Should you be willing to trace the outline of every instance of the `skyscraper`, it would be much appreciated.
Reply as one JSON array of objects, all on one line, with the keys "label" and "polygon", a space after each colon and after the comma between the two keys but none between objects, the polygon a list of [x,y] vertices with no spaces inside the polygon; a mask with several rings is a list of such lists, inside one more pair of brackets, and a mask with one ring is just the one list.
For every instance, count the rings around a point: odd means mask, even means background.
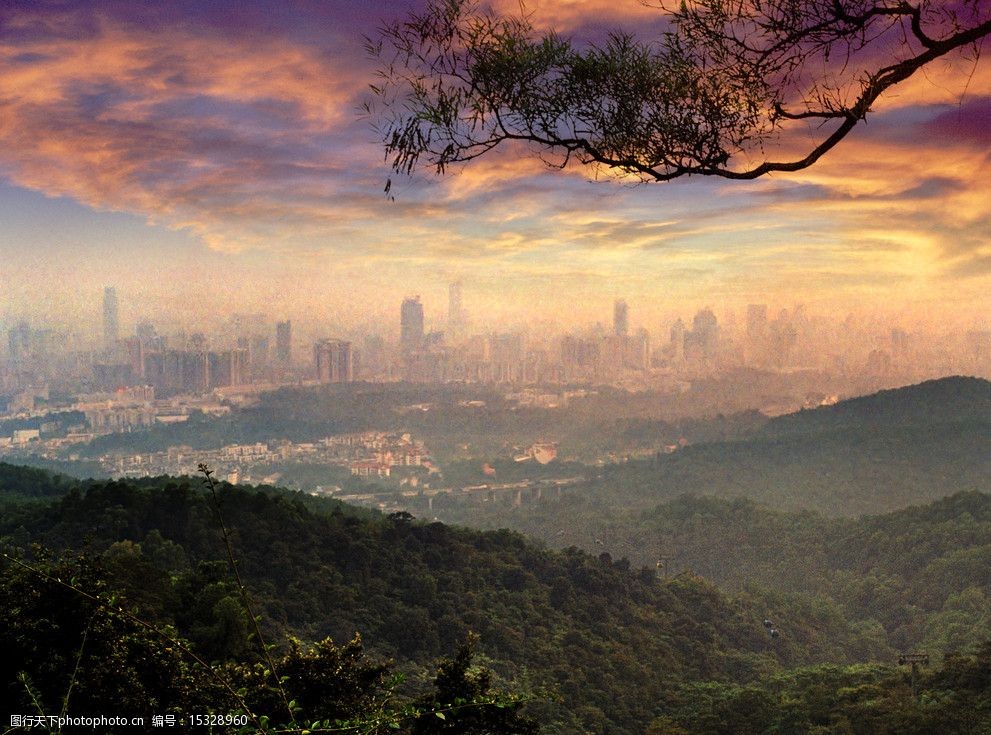
[{"label": "skyscraper", "polygon": [[22,321],[9,331],[9,356],[15,360],[25,360],[31,352],[31,331],[27,321]]},{"label": "skyscraper", "polygon": [[153,324],[147,320],[142,320],[135,326],[135,336],[144,343],[151,343],[158,336],[155,328]]},{"label": "skyscraper", "polygon": [[614,333],[616,336],[627,337],[629,329],[628,318],[628,306],[624,299],[617,299],[614,304]]},{"label": "skyscraper", "polygon": [[104,289],[103,306],[103,326],[104,348],[109,351],[115,349],[119,336],[118,302],[115,288],[109,286]]},{"label": "skyscraper", "polygon": [[317,378],[320,383],[344,383],[353,381],[353,354],[350,342],[337,339],[322,339],[314,345],[314,361],[316,368]]},{"label": "skyscraper", "polygon": [[226,387],[243,385],[247,383],[247,374],[249,370],[247,350],[239,349],[208,353],[210,387]]},{"label": "skyscraper", "polygon": [[283,366],[288,366],[291,362],[291,353],[292,329],[290,319],[283,322],[277,322],[276,327],[276,360]]},{"label": "skyscraper", "polygon": [[401,345],[404,352],[412,351],[418,349],[422,346],[424,333],[424,311],[418,295],[404,299],[401,308]]},{"label": "skyscraper", "polygon": [[254,334],[249,337],[239,337],[236,342],[238,349],[244,350],[247,356],[247,365],[252,380],[260,380],[265,379],[269,364],[269,337],[263,334]]},{"label": "skyscraper", "polygon": [[685,334],[685,352],[686,356],[708,359],[714,357],[717,352],[719,337],[719,328],[717,319],[711,309],[707,307],[697,312],[693,320],[693,329]]},{"label": "skyscraper", "polygon": [[463,307],[462,294],[462,282],[454,282],[449,285],[448,328],[449,338],[453,341],[464,339],[464,333],[466,320]]},{"label": "skyscraper", "polygon": [[747,336],[752,340],[757,340],[765,338],[767,332],[768,322],[768,308],[766,304],[749,304],[747,311]]}]

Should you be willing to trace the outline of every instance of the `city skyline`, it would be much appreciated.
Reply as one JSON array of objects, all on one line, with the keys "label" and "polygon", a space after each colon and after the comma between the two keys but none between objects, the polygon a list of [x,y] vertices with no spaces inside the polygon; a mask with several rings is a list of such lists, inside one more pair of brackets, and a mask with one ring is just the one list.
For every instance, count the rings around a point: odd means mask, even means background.
[{"label": "city skyline", "polygon": [[[804,305],[748,304],[744,312],[719,310],[701,302],[687,312],[652,324],[644,320],[646,314],[620,297],[597,320],[561,327],[532,312],[529,324],[501,323],[475,319],[464,305],[464,282],[448,283],[447,305],[424,303],[419,295],[404,296],[384,322],[367,321],[363,328],[299,321],[297,316],[266,312],[226,314],[213,330],[170,329],[149,319],[120,323],[117,288],[108,286],[102,290],[102,330],[87,335],[74,324],[67,332],[23,318],[10,327],[0,351],[0,388],[34,387],[73,376],[66,385],[83,385],[91,378],[102,386],[149,385],[168,390],[189,382],[199,391],[228,386],[314,379],[320,382],[349,382],[353,380],[435,382],[596,382],[648,386],[676,375],[694,379],[747,367],[776,372],[815,369],[846,375],[863,369],[889,380],[934,377],[951,373],[991,376],[991,329],[956,329],[938,322],[933,330],[877,318],[868,320],[819,312]],[[483,372],[467,370],[466,364],[488,365]]]},{"label": "city skyline", "polygon": [[[119,294],[116,286],[103,286],[93,293],[78,293],[80,302],[88,301],[80,312],[49,319],[32,316],[31,311],[8,313],[0,328],[7,337],[6,354],[10,358],[15,333],[27,328],[73,337],[71,349],[107,352],[114,343],[137,337],[146,340],[177,336],[226,335],[232,346],[248,349],[247,339],[268,333],[266,348],[286,359],[285,345],[298,339],[313,342],[323,339],[338,339],[339,335],[383,337],[410,348],[421,348],[431,339],[458,343],[472,334],[526,333],[553,336],[594,332],[624,336],[643,330],[657,337],[667,335],[676,322],[689,323],[702,312],[715,313],[723,325],[742,336],[752,333],[755,321],[766,325],[782,314],[799,313],[821,324],[851,323],[863,334],[885,335],[892,329],[928,338],[959,332],[991,332],[985,319],[919,319],[914,321],[873,304],[861,304],[849,310],[824,309],[802,302],[760,300],[728,305],[700,297],[666,309],[648,301],[634,302],[620,296],[602,301],[584,317],[560,318],[556,312],[542,313],[532,308],[513,319],[502,319],[502,312],[488,313],[470,308],[472,291],[461,279],[429,289],[429,300],[418,294],[390,294],[382,304],[362,305],[367,311],[355,308],[350,319],[320,319],[307,314],[298,303],[281,310],[258,304],[256,311],[245,308],[246,304],[235,304],[232,311],[212,314],[209,319],[175,321],[170,311],[155,313],[130,299],[141,292]],[[4,356],[4,344],[0,341],[0,357]]]},{"label": "city skyline", "polygon": [[[222,315],[263,310],[344,330],[393,320],[397,300],[412,292],[423,295],[428,329],[444,329],[449,283],[465,282],[464,311],[493,324],[526,324],[535,314],[565,330],[602,318],[621,297],[651,330],[676,313],[688,318],[704,304],[742,316],[750,303],[805,304],[821,313],[875,315],[908,328],[984,329],[991,304],[991,181],[988,150],[991,115],[991,70],[986,62],[943,61],[878,104],[867,125],[809,171],[746,184],[696,180],[659,186],[633,186],[575,168],[558,171],[508,152],[442,179],[393,180],[390,199],[381,192],[389,175],[368,123],[356,112],[374,78],[361,38],[415,6],[409,3],[358,9],[344,2],[272,10],[270,3],[178,3],[171,9],[75,1],[52,8],[17,2],[0,13],[0,94],[9,101],[0,134],[0,257],[0,327],[7,331],[21,319],[98,331],[103,317],[89,296],[113,283],[121,297],[121,325],[148,318],[168,328],[211,329]],[[533,9],[536,24],[595,41],[613,27],[659,28],[661,12],[637,4],[540,2]]]}]

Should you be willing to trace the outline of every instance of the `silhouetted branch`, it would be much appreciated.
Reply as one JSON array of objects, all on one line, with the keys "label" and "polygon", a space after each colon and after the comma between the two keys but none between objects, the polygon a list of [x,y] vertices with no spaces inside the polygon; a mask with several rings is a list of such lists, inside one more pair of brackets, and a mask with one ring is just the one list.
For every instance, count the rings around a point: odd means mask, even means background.
[{"label": "silhouetted branch", "polygon": [[[434,0],[425,11],[384,27],[366,49],[379,61],[379,79],[366,108],[382,138],[387,159],[395,171],[408,174],[425,164],[442,174],[450,165],[471,162],[510,140],[533,144],[541,153],[558,152],[560,160],[550,165],[598,164],[654,182],[694,175],[750,180],[775,171],[798,171],[814,164],[864,120],[879,97],[935,60],[969,47],[977,57],[981,40],[991,32],[991,4],[973,0],[950,3],[921,0],[691,0],[672,7],[663,2],[657,8],[667,15],[671,29],[655,40],[642,40],[618,31],[601,44],[581,47],[554,33],[536,33],[527,15],[502,16],[483,9],[473,0]],[[812,120],[824,123],[819,139],[802,154],[787,160],[768,159],[742,167],[734,162],[762,158],[767,144],[788,130],[789,124]]]}]

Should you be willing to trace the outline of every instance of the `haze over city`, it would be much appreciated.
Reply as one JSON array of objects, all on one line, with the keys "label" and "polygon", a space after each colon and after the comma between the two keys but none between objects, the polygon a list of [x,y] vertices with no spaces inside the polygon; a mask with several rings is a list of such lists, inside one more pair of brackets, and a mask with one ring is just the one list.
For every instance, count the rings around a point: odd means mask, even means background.
[{"label": "haze over city", "polygon": [[991,732],[991,70],[981,46],[991,35],[991,0],[270,0],[1,0],[0,18],[0,730],[14,732],[422,735],[971,735]]},{"label": "haze over city", "polygon": [[[491,313],[477,318],[468,305],[464,281],[453,281],[441,301],[425,301],[418,293],[394,298],[392,317],[365,320],[360,328],[299,317],[299,311],[216,314],[209,330],[168,327],[168,320],[122,318],[122,307],[132,296],[112,285],[90,295],[89,309],[96,310],[100,298],[101,326],[97,331],[76,323],[61,329],[23,317],[9,328],[0,370],[0,408],[13,416],[39,408],[43,417],[55,409],[48,403],[51,390],[64,398],[81,394],[80,406],[105,393],[142,389],[126,400],[142,403],[178,395],[201,396],[216,390],[228,396],[290,385],[364,382],[437,384],[460,383],[509,386],[606,385],[676,396],[711,381],[722,381],[736,391],[732,401],[715,397],[700,401],[687,413],[755,409],[771,415],[872,391],[955,374],[991,376],[991,329],[956,329],[942,321],[908,329],[882,318],[817,313],[800,303],[783,309],[763,303],[749,303],[744,311],[721,311],[700,305],[670,321],[646,324],[643,311],[619,298],[594,321],[564,329],[559,321],[534,312],[528,323],[501,322]],[[778,382],[777,391],[759,391],[760,382]]]}]

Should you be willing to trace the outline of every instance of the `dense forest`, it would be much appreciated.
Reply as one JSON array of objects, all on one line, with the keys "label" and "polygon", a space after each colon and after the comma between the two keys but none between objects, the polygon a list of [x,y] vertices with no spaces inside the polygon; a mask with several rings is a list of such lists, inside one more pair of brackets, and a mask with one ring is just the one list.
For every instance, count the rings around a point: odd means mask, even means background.
[{"label": "dense forest", "polygon": [[[123,482],[81,482],[0,464],[0,485],[5,505],[0,527],[4,554],[0,612],[10,623],[1,634],[3,697],[15,711],[97,712],[116,692],[138,712],[265,712],[272,722],[308,717],[324,727],[408,729],[413,732],[521,732],[682,733],[929,732],[933,722],[951,723],[946,732],[968,732],[989,723],[988,648],[974,645],[934,663],[921,677],[922,696],[913,699],[906,670],[895,665],[898,653],[882,627],[847,621],[848,602],[748,585],[729,594],[689,571],[667,577],[654,566],[571,549],[553,552],[509,531],[480,532],[416,520],[405,514],[386,516],[271,488],[218,487],[214,496],[196,478]],[[262,626],[256,631],[225,558],[224,530]],[[286,708],[264,672],[273,665],[288,673]],[[945,547],[953,547],[961,514],[940,509],[947,525]],[[277,646],[266,661],[258,634]],[[878,522],[876,534],[891,533],[896,526]],[[979,499],[963,496],[956,504],[981,506]],[[464,645],[477,635],[473,653]]]},{"label": "dense forest", "polygon": [[936,502],[883,515],[832,519],[811,512],[793,513],[769,510],[747,500],[684,496],[642,514],[633,525],[597,528],[612,554],[626,553],[638,564],[660,559],[669,575],[689,570],[703,575],[725,589],[746,589],[754,586],[784,592],[797,592],[838,605],[845,617],[865,629],[875,628],[893,646],[903,651],[917,646],[932,651],[962,650],[986,637],[991,627],[991,496],[967,491]]}]

